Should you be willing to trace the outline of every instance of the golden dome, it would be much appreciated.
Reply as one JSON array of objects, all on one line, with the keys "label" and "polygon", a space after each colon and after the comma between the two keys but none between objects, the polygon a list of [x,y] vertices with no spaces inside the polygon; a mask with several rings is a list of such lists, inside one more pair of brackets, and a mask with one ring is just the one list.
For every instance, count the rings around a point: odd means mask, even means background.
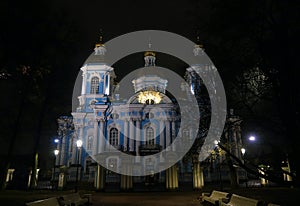
[{"label": "golden dome", "polygon": [[148,51],[144,53],[145,58],[147,56],[151,56],[155,57],[156,54],[154,53],[156,52]]}]

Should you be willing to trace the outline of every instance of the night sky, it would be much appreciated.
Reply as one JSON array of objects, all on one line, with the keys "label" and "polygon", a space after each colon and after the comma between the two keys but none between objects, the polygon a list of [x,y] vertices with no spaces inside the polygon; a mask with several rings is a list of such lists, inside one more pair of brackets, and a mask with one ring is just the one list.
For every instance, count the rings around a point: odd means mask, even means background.
[{"label": "night sky", "polygon": [[[105,41],[126,33],[146,29],[153,29],[174,32],[196,42],[197,34],[205,48],[206,52],[218,68],[225,85],[228,98],[229,107],[234,109],[244,120],[243,124],[245,137],[251,133],[255,133],[267,142],[283,146],[277,150],[288,151],[298,129],[287,132],[289,125],[296,129],[299,122],[299,87],[296,83],[296,78],[299,73],[298,67],[293,60],[298,58],[298,51],[297,44],[299,35],[299,3],[284,3],[284,1],[259,1],[219,0],[153,1],[101,1],[97,0],[79,1],[60,0],[44,1],[5,1],[0,2],[0,72],[10,75],[1,79],[1,130],[0,137],[5,146],[0,155],[5,155],[8,151],[8,146],[14,131],[17,130],[17,139],[14,148],[14,154],[31,154],[36,135],[40,136],[39,151],[41,155],[41,160],[47,160],[52,154],[51,144],[57,130],[56,119],[61,115],[70,115],[72,107],[72,93],[75,80],[80,68],[93,49],[101,30]],[[260,66],[270,77],[273,83],[278,82],[272,89],[272,94],[263,99],[250,110],[243,106],[243,100],[237,101],[232,92],[232,84],[244,70]],[[114,65],[116,73],[119,79],[133,69],[143,66],[143,54],[137,54],[122,60]],[[38,79],[39,88],[28,82],[28,90],[24,86],[26,81],[18,69],[23,66],[30,66],[31,72],[36,73],[41,68],[48,71],[42,80]],[[162,54],[157,56],[157,64],[172,69],[180,74],[184,73],[186,65],[182,62]],[[20,121],[21,125],[16,128],[15,123],[22,102],[23,109]],[[33,95],[27,95],[23,103],[21,94],[25,91]],[[36,129],[41,118],[42,124],[40,134]],[[41,166],[46,166],[47,161],[41,161]],[[44,97],[46,105],[40,104]],[[40,117],[40,111],[44,111],[42,117]]]}]

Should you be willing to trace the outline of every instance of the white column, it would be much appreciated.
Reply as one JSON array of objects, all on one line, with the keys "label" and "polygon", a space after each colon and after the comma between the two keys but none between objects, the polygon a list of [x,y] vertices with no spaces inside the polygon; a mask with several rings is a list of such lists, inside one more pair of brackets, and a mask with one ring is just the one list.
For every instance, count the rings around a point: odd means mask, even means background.
[{"label": "white column", "polygon": [[136,139],[135,137],[136,141],[136,155],[139,156],[139,150],[140,140],[139,142],[140,138],[140,122],[139,118],[136,122]]},{"label": "white column", "polygon": [[164,141],[165,140],[164,129],[165,125],[164,127],[164,121],[162,120],[160,120],[160,130],[159,128],[160,134],[160,145],[162,148],[163,150],[165,148]]},{"label": "white column", "polygon": [[174,189],[178,189],[178,169],[177,171],[178,168],[176,163],[173,167],[174,167],[173,170],[173,174],[174,172],[173,177],[173,185]]},{"label": "white column", "polygon": [[124,145],[123,143],[124,147],[124,149],[125,147],[127,152],[128,148],[127,146],[128,142],[128,121],[126,118],[124,121],[124,134],[123,132],[124,136]]},{"label": "white column", "polygon": [[200,185],[201,179],[201,174],[200,167],[200,163],[198,163],[197,166],[197,188],[201,188],[201,183]]},{"label": "white column", "polygon": [[193,189],[197,188],[197,184],[196,177],[197,179],[196,170],[196,165],[194,162],[193,167]]},{"label": "white column", "polygon": [[108,74],[108,85],[107,83],[108,87],[108,90],[106,91],[108,91],[107,95],[111,94],[110,93],[110,74]]},{"label": "white column", "polygon": [[129,163],[124,163],[126,164],[124,168],[123,169],[127,170],[127,174],[130,174],[128,175],[121,175],[121,190],[128,190],[132,189],[133,186],[132,181],[132,176],[130,175],[132,172],[132,168],[127,164]]},{"label": "white column", "polygon": [[200,162],[199,164],[200,176],[200,187],[203,188],[204,186],[204,177],[203,170],[200,166]]},{"label": "white column", "polygon": [[198,190],[202,188],[204,186],[203,171],[202,171],[200,166],[200,162],[194,162],[193,167],[193,185],[194,189]]},{"label": "white column", "polygon": [[103,77],[104,77],[103,80],[103,94],[106,94],[106,72]]},{"label": "white column", "polygon": [[[79,139],[83,140],[83,139],[84,125],[81,125],[80,128],[80,134],[78,138]],[[84,121],[83,119],[82,121]]]},{"label": "white column", "polygon": [[105,77],[104,88],[105,89],[104,94],[105,94],[109,95],[110,91],[110,75],[108,72]]},{"label": "white column", "polygon": [[171,135],[172,139],[171,141],[173,142],[175,137],[176,137],[175,128],[175,120],[172,120],[172,137]]},{"label": "white column", "polygon": [[102,166],[98,165],[97,166],[97,170],[95,176],[96,176],[95,178],[95,182],[94,184],[97,190],[104,190],[105,186],[105,180],[106,172],[104,168]]},{"label": "white column", "polygon": [[86,94],[86,81],[87,83],[86,75],[87,77],[86,73],[88,72],[84,71],[83,70],[82,79],[83,79],[82,84],[82,89],[81,93],[82,95]]},{"label": "white column", "polygon": [[170,130],[170,121],[166,121],[166,146],[167,148],[170,144],[171,137]]},{"label": "white column", "polygon": [[94,126],[93,137],[93,149],[92,154],[94,155],[98,154],[98,122],[95,118],[94,122]]},{"label": "white column", "polygon": [[[173,118],[172,123],[172,127],[171,131],[172,129],[172,135],[171,133],[172,140],[171,138],[172,143],[173,143],[176,136],[175,124],[175,120]],[[175,151],[176,149],[175,144],[172,144],[172,151]]]},{"label": "white column", "polygon": [[171,190],[178,189],[178,175],[177,166],[176,164],[166,170],[166,189]]},{"label": "white column", "polygon": [[130,146],[128,147],[130,147],[130,151],[134,151],[134,138],[133,140],[134,134],[134,123],[133,119],[130,119],[130,129],[129,138],[130,136],[129,142]]},{"label": "white column", "polygon": [[73,141],[72,140],[73,138],[72,137],[68,139],[68,146],[69,144],[68,150],[68,154],[71,154],[72,152],[72,146],[71,145]]},{"label": "white column", "polygon": [[104,121],[102,120],[100,120],[100,126],[99,130],[100,130],[99,144],[98,153],[100,153],[104,152],[104,146],[105,142],[104,135]]},{"label": "white column", "polygon": [[76,164],[76,157],[77,159],[76,150],[77,148],[75,143],[76,141],[76,137],[73,136],[72,139],[72,164]]},{"label": "white column", "polygon": [[166,185],[166,189],[168,190],[170,188],[169,183],[169,179],[170,173],[169,175],[170,168],[166,169],[165,171]]}]

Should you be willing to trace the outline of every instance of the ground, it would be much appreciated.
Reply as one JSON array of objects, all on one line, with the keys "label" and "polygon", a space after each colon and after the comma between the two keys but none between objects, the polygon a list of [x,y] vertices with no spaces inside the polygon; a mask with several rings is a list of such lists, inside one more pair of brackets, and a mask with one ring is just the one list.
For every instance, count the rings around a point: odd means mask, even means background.
[{"label": "ground", "polygon": [[[201,191],[185,191],[163,192],[140,192],[130,193],[110,192],[80,191],[81,194],[86,193],[92,193],[92,200],[93,206],[161,206],[159,205],[168,206],[195,206],[200,204],[197,198],[201,192],[209,192],[213,189],[219,190],[219,187],[206,187]],[[296,205],[293,203],[298,201],[300,192],[299,188],[268,187],[267,187],[263,188],[241,188],[233,190],[224,188],[224,191],[258,199],[265,201],[267,203],[271,202],[285,206]],[[25,203],[31,201],[73,192],[75,191],[51,191],[47,190],[29,191],[23,191],[8,190],[0,192],[0,206],[24,206]]]}]

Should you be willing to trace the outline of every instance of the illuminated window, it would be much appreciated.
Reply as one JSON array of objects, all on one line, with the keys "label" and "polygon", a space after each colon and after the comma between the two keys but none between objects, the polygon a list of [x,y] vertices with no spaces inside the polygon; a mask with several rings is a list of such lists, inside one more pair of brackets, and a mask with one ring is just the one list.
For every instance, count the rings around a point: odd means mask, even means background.
[{"label": "illuminated window", "polygon": [[118,131],[118,129],[114,128],[113,127],[110,131],[110,136],[109,141],[110,145],[114,146],[118,146],[118,134],[119,136]]},{"label": "illuminated window", "polygon": [[146,130],[146,145],[153,145],[155,144],[154,139],[154,131],[152,127],[147,127]]},{"label": "illuminated window", "polygon": [[99,78],[97,77],[92,77],[91,82],[91,88],[90,93],[93,94],[98,94],[99,92]]},{"label": "illuminated window", "polygon": [[156,104],[160,103],[162,99],[159,92],[153,91],[143,91],[145,92],[140,92],[138,96],[138,101],[143,104]]}]

